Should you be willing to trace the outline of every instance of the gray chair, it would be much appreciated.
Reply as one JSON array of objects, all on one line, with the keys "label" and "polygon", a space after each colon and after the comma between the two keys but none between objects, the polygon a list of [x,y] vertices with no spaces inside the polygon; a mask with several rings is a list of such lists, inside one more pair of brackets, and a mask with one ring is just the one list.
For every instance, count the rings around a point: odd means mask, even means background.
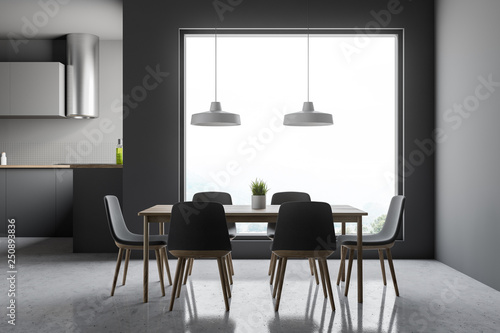
[{"label": "gray chair", "polygon": [[[120,268],[123,255],[125,252],[125,264],[122,285],[125,285],[131,250],[143,250],[143,235],[136,234],[129,231],[123,217],[119,202],[116,196],[110,195],[104,196],[104,202],[108,223],[112,237],[119,249],[111,293],[113,297]],[[149,245],[150,249],[155,251],[157,264],[158,268],[162,295],[165,296],[163,276],[163,264],[165,265],[170,285],[172,284],[166,249],[167,243],[167,235],[151,235],[149,239]]]},{"label": "gray chair", "polygon": [[278,216],[276,229],[272,247],[273,252],[279,260],[278,271],[274,285],[273,294],[273,298],[277,296],[275,308],[278,312],[287,262],[288,258],[299,258],[318,259],[323,290],[325,298],[330,298],[330,302],[333,312],[335,308],[329,273],[326,258],[335,252],[336,242],[331,206],[329,204],[321,202],[288,202],[281,205]]},{"label": "gray chair", "polygon": [[[193,195],[193,202],[215,202],[219,203],[223,205],[232,205],[232,199],[230,194],[225,192],[217,192],[214,191],[210,192],[199,192]],[[230,240],[233,240],[236,236],[236,223],[227,223],[228,232]],[[190,259],[187,264],[188,265],[188,269],[184,278],[183,284],[185,284],[187,280],[187,276],[191,274],[194,260]],[[230,274],[234,276],[234,271],[232,259],[232,255],[230,253],[228,263]]]},{"label": "gray chair", "polygon": [[[378,250],[384,285],[387,285],[385,271],[383,250],[386,250],[390,269],[396,295],[399,296],[399,291],[392,259],[391,249],[394,245],[402,225],[403,215],[405,203],[405,196],[399,195],[392,198],[385,222],[381,231],[376,234],[363,236],[363,240],[362,245],[363,251],[368,250]],[[357,237],[353,235],[343,235],[338,237],[338,242],[341,247],[341,264],[339,270],[337,281],[338,286],[345,272],[345,261],[348,249],[349,251],[349,259],[346,286],[345,287],[345,297],[348,293],[354,252],[357,248]]]},{"label": "gray chair", "polygon": [[[286,202],[299,201],[310,202],[311,200],[310,195],[306,193],[302,192],[278,192],[273,195],[271,201],[271,205],[280,205]],[[270,280],[270,284],[272,284],[274,276],[276,263],[276,258],[274,254],[271,254],[271,259],[269,267],[268,273],[271,277]],[[276,224],[272,223],[268,223],[267,228],[267,237],[272,240],[274,239]],[[310,260],[310,265],[311,275],[314,275],[316,278],[316,283],[319,284],[315,262],[314,260]]]},{"label": "gray chair", "polygon": [[207,202],[202,205],[195,202],[184,202],[173,205],[168,238],[169,246],[169,252],[179,259],[178,260],[172,292],[169,311],[172,311],[175,299],[179,297],[182,283],[183,272],[188,270],[187,263],[188,260],[198,258],[216,258],[218,263],[219,272],[226,310],[229,311],[229,305],[228,300],[231,296],[230,285],[232,281],[226,268],[228,256],[231,252],[231,245],[226,224],[226,220],[224,208],[220,203],[212,202]]}]

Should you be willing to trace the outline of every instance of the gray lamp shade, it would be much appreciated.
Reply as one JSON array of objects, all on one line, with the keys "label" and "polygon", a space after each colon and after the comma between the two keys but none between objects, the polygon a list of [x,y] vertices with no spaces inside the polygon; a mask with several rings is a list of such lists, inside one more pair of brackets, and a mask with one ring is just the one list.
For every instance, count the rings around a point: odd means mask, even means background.
[{"label": "gray lamp shade", "polygon": [[222,111],[220,102],[212,102],[211,104],[210,111],[199,113],[193,114],[191,120],[191,125],[204,126],[234,126],[241,125],[240,115],[238,114]]},{"label": "gray lamp shade", "polygon": [[302,111],[288,114],[285,115],[284,120],[284,125],[289,126],[322,126],[333,125],[333,118],[331,114],[314,111],[314,107],[312,102],[304,102]]}]

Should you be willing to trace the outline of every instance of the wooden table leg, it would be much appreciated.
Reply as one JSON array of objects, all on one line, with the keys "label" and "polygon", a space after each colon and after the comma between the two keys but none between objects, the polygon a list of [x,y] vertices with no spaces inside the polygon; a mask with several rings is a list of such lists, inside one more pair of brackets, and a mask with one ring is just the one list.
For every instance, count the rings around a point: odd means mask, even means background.
[{"label": "wooden table leg", "polygon": [[144,263],[143,270],[143,300],[146,304],[148,301],[148,291],[149,257],[149,224],[147,216],[144,216],[144,222],[143,231],[144,235],[143,254],[143,259]]},{"label": "wooden table leg", "polygon": [[362,246],[362,217],[360,216],[358,217],[357,226],[357,271],[358,293],[358,303],[363,303],[363,266],[362,259],[363,255]]},{"label": "wooden table leg", "polygon": [[[345,282],[345,262],[343,263],[341,263],[342,267],[341,277],[341,281]],[[346,223],[344,222],[342,222],[342,229],[341,233],[342,235],[346,235]],[[344,250],[342,247],[341,250]],[[347,251],[346,248],[345,250]]]},{"label": "wooden table leg", "polygon": [[[162,278],[164,278],[164,266],[163,251],[160,251],[160,256],[161,270]],[[159,223],[159,235],[164,235],[164,223]]]}]

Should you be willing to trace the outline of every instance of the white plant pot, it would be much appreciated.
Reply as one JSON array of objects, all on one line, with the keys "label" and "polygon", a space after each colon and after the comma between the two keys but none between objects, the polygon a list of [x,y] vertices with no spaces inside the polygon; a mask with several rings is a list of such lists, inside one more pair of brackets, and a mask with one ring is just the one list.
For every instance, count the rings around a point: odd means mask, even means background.
[{"label": "white plant pot", "polygon": [[265,209],[266,207],[266,196],[264,195],[252,195],[252,209]]}]

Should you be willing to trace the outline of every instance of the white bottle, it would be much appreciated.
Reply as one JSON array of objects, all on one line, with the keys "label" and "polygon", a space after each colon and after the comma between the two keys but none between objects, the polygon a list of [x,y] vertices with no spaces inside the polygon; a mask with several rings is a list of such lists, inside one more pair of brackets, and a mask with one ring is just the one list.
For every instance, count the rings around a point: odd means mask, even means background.
[{"label": "white bottle", "polygon": [[7,165],[7,160],[6,153],[4,152],[2,152],[1,159],[1,165]]}]

